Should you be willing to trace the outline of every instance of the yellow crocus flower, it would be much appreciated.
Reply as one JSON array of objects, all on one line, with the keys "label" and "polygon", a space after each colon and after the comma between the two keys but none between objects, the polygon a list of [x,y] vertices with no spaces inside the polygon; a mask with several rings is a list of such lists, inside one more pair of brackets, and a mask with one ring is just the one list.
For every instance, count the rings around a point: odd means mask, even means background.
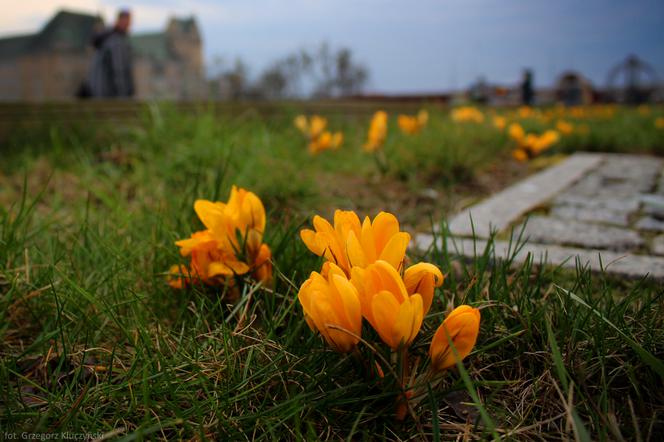
[{"label": "yellow crocus flower", "polygon": [[359,218],[355,212],[338,210],[334,213],[334,227],[325,219],[317,215],[313,219],[314,230],[304,228],[300,233],[301,238],[309,250],[315,254],[323,257],[342,268],[346,274],[350,277],[352,266],[364,267],[380,259],[389,262],[396,270],[402,267],[410,237],[408,233],[400,231],[399,222],[395,216],[386,212],[381,212],[371,221],[367,216],[361,225]]},{"label": "yellow crocus flower", "polygon": [[315,138],[319,136],[323,132],[327,126],[327,119],[319,116],[315,115],[311,117],[309,127],[309,133],[311,138]]},{"label": "yellow crocus flower", "polygon": [[441,286],[444,280],[442,272],[435,265],[428,263],[418,263],[406,268],[403,278],[407,293],[411,295],[418,293],[422,296],[423,304],[423,310],[425,316],[427,314],[432,304],[435,287]]},{"label": "yellow crocus flower", "polygon": [[308,135],[309,131],[309,124],[306,116],[304,115],[298,115],[294,120],[294,124],[296,128],[302,132],[303,134]]},{"label": "yellow crocus flower", "polygon": [[508,133],[509,137],[516,141],[520,143],[521,142],[525,139],[525,132],[522,126],[518,123],[512,123],[508,128]]},{"label": "yellow crocus flower", "polygon": [[525,119],[533,117],[535,113],[534,109],[528,106],[522,106],[518,108],[517,112],[520,118]]},{"label": "yellow crocus flower", "polygon": [[402,278],[392,264],[381,260],[379,260],[365,268],[353,267],[351,281],[358,291],[363,316],[367,319],[385,343],[394,350],[410,345],[420,329],[424,315],[424,305],[422,296],[417,293],[410,295],[407,290]]},{"label": "yellow crocus flower", "polygon": [[352,350],[357,344],[361,335],[362,321],[361,307],[357,290],[354,285],[350,283],[344,271],[330,262],[327,267],[327,274],[324,276],[316,272],[312,272],[310,278],[302,284],[298,294],[298,299],[303,308],[306,320],[311,330],[318,330],[328,344],[336,351],[344,353]]},{"label": "yellow crocus flower", "polygon": [[221,282],[214,278],[245,274],[253,269],[255,278],[266,282],[271,279],[270,248],[262,241],[266,223],[265,209],[260,199],[255,194],[244,189],[233,186],[227,203],[198,200],[194,202],[194,210],[206,229],[192,234],[190,238],[176,242],[182,256],[191,256],[191,274],[208,284],[215,284]]},{"label": "yellow crocus flower", "polygon": [[546,130],[543,134],[539,136],[535,136],[532,142],[529,146],[530,150],[535,154],[538,154],[543,151],[548,149],[559,141],[560,137],[559,133],[554,130]]},{"label": "yellow crocus flower", "polygon": [[[453,310],[445,319],[434,335],[430,347],[429,354],[431,358],[431,366],[434,371],[441,371],[449,368],[455,365],[457,361],[463,360],[471,351],[475,345],[479,333],[480,313],[478,309],[466,305],[462,305]],[[456,357],[450,346],[451,341],[458,356]]]},{"label": "yellow crocus flower", "polygon": [[315,154],[325,150],[335,150],[339,148],[343,142],[343,134],[340,132],[335,132],[334,134],[328,131],[324,131],[316,138],[312,139],[309,145],[309,149],[310,153]]},{"label": "yellow crocus flower", "polygon": [[366,152],[373,152],[379,149],[384,143],[387,133],[387,113],[381,110],[374,113],[369,128],[367,140],[363,147]]},{"label": "yellow crocus flower", "polygon": [[654,122],[656,128],[660,129],[664,129],[664,117],[658,117],[657,119],[656,117],[655,124]]},{"label": "yellow crocus flower", "polygon": [[426,125],[430,116],[426,110],[420,110],[417,115],[413,116],[403,114],[399,114],[397,122],[400,129],[404,134],[412,135],[417,133],[423,129]]},{"label": "yellow crocus flower", "polygon": [[559,120],[556,124],[556,128],[560,133],[564,135],[568,135],[572,133],[574,129],[574,126],[570,123],[566,121],[562,120]]},{"label": "yellow crocus flower", "polygon": [[417,117],[418,122],[421,126],[425,126],[428,122],[429,118],[429,114],[427,110],[422,109],[418,112]]},{"label": "yellow crocus flower", "polygon": [[528,160],[528,154],[525,150],[521,148],[517,148],[512,151],[511,154],[514,159],[520,162],[524,162]]},{"label": "yellow crocus flower", "polygon": [[501,116],[494,116],[493,121],[494,127],[501,131],[506,127],[507,121],[505,117]]},{"label": "yellow crocus flower", "polygon": [[402,114],[398,116],[397,122],[399,127],[401,131],[405,134],[411,135],[419,132],[420,128],[416,117]]},{"label": "yellow crocus flower", "polygon": [[484,120],[484,116],[482,112],[478,109],[474,107],[470,106],[463,106],[457,108],[452,111],[451,116],[452,120],[456,122],[467,122],[482,123]]}]

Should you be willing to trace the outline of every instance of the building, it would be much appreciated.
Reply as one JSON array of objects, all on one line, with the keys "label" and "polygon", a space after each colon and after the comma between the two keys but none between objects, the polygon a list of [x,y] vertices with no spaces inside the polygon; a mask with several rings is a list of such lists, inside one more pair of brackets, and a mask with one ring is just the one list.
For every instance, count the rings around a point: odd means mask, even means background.
[{"label": "building", "polygon": [[[49,101],[74,99],[87,75],[93,51],[90,43],[93,35],[104,28],[104,22],[100,16],[60,10],[38,33],[0,39],[0,101]],[[195,19],[191,17],[185,19],[171,18],[163,32],[132,34],[130,39],[134,55],[134,76],[137,99],[170,99],[183,100],[201,98],[205,93],[205,84],[201,37]]]}]

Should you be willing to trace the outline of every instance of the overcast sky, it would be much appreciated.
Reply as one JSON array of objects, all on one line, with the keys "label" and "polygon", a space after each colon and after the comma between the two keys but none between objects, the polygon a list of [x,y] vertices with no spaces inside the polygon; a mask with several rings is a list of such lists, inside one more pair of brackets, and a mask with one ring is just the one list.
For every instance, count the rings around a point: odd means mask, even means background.
[{"label": "overcast sky", "polygon": [[371,76],[369,87],[371,91],[394,92],[435,91],[465,87],[483,75],[491,82],[506,83],[518,82],[523,67],[534,68],[536,85],[549,85],[565,69],[577,69],[599,85],[605,85],[608,69],[632,52],[650,63],[664,79],[664,0],[413,0],[193,0],[189,1],[159,0],[120,1],[114,0],[22,0],[9,4],[9,0],[2,0],[7,3],[0,19],[0,36],[36,31],[60,8],[102,14],[108,23],[118,7],[129,6],[134,14],[134,32],[162,29],[169,15],[196,15],[203,34],[206,61],[218,55],[230,60],[239,55],[247,62],[254,76],[272,60],[303,46],[313,48],[323,41],[352,48],[356,56],[369,67]]}]

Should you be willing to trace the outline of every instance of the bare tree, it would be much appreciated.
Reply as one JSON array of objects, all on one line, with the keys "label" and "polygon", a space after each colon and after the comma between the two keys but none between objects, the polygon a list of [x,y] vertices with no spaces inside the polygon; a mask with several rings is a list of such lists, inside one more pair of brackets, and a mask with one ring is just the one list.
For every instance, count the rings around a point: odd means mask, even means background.
[{"label": "bare tree", "polygon": [[360,93],[368,78],[368,72],[365,66],[355,61],[351,50],[347,48],[332,50],[328,43],[323,43],[314,51],[301,49],[270,64],[250,86],[248,76],[248,69],[241,59],[237,59],[233,68],[229,69],[222,65],[221,59],[215,59],[211,70],[216,73],[219,86],[217,97],[235,99],[246,97],[265,99],[279,99],[309,96],[317,98],[325,98]]},{"label": "bare tree", "polygon": [[236,100],[247,96],[250,87],[249,80],[249,70],[247,65],[240,57],[236,58],[232,66],[229,67],[224,59],[220,57],[215,57],[209,70],[212,77],[210,81],[210,92],[212,97],[219,99],[232,99]]}]

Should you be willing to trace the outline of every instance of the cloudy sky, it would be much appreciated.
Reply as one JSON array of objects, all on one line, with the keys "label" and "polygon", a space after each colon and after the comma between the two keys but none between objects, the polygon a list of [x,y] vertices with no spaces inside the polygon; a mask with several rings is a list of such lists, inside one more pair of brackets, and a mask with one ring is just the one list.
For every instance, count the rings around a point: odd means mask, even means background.
[{"label": "cloudy sky", "polygon": [[349,46],[371,71],[369,90],[387,92],[423,92],[465,87],[482,75],[492,82],[511,83],[518,81],[524,67],[534,68],[536,84],[549,85],[564,69],[574,69],[583,73],[598,85],[604,85],[609,68],[631,52],[647,60],[664,79],[664,0],[427,0],[406,1],[402,0],[140,0],[134,2],[111,0],[21,0],[5,7],[0,19],[0,36],[36,31],[59,8],[102,14],[109,21],[118,7],[129,6],[134,14],[134,32],[162,29],[169,15],[195,15],[202,29],[206,59],[243,57],[255,75],[272,60],[303,46],[312,48],[325,40],[336,46]]}]

